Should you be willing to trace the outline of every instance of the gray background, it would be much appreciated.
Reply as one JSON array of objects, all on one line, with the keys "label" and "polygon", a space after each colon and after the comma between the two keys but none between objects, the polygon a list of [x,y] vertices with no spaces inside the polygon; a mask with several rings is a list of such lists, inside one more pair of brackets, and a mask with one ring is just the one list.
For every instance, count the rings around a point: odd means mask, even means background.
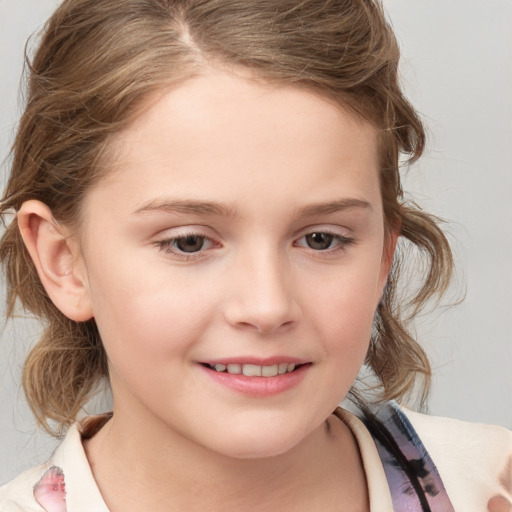
[{"label": "gray background", "polygon": [[[430,129],[429,150],[421,162],[408,172],[405,181],[409,195],[427,209],[450,221],[448,228],[456,254],[459,275],[452,297],[468,292],[463,305],[438,311],[422,319],[419,329],[420,336],[432,360],[435,372],[430,408],[431,413],[512,427],[512,345],[511,341],[512,285],[512,2],[508,0],[384,0],[402,47],[402,72],[404,85],[412,101],[422,114]],[[0,322],[0,482],[4,482],[25,468],[45,459],[55,443],[35,428],[20,389],[20,369],[28,346],[36,340],[37,324],[27,319],[19,319],[4,326]],[[28,35],[36,31],[58,2],[54,0],[0,0],[0,160],[6,157],[21,106],[18,94],[24,45]],[[6,164],[1,166],[0,185],[5,184]]]}]

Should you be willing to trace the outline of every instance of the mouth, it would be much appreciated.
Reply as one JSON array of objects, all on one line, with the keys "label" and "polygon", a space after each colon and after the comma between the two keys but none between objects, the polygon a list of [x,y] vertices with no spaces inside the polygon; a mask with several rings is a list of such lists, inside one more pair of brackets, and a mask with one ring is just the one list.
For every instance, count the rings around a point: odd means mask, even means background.
[{"label": "mouth", "polygon": [[205,367],[218,373],[224,373],[234,375],[242,375],[246,377],[265,377],[269,378],[292,373],[298,370],[302,367],[312,363],[302,363],[304,364],[282,362],[271,365],[264,365],[233,363],[218,363],[214,364],[200,363]]},{"label": "mouth", "polygon": [[280,357],[273,360],[256,360],[252,358],[220,360],[199,363],[199,365],[214,382],[234,391],[251,397],[266,398],[278,395],[297,387],[305,378],[314,363],[307,361]]}]

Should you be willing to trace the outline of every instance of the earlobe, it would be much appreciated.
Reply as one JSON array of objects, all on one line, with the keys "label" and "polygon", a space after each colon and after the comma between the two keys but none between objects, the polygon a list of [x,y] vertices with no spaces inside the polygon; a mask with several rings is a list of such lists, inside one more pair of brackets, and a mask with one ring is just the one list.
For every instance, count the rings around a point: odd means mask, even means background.
[{"label": "earlobe", "polygon": [[386,237],[384,253],[383,257],[388,267],[388,274],[392,265],[395,252],[399,237],[399,232],[394,230],[387,234]]},{"label": "earlobe", "polygon": [[57,308],[67,317],[76,321],[85,321],[90,319],[93,315],[88,296],[88,291],[83,270],[79,264],[77,252],[71,239],[62,227],[55,220],[50,209],[42,202],[34,200],[24,202],[17,215],[19,228],[26,247],[36,268],[40,279],[48,295]]},{"label": "earlobe", "polygon": [[379,292],[382,294],[392,267],[395,251],[399,236],[399,231],[393,230],[386,233],[385,237],[382,257],[381,264],[380,287],[381,291]]}]

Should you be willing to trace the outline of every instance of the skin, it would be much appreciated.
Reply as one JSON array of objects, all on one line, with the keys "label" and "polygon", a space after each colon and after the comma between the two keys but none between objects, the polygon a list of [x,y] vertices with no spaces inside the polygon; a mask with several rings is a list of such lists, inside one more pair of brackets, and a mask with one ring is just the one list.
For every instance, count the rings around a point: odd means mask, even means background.
[{"label": "skin", "polygon": [[[130,128],[117,135],[112,147],[116,162],[112,172],[87,194],[83,207],[83,225],[77,237],[66,237],[44,206],[30,201],[20,211],[20,227],[47,290],[54,301],[69,317],[79,320],[95,317],[108,355],[115,417],[85,446],[98,486],[111,510],[169,510],[172,506],[189,510],[224,510],[235,506],[248,510],[339,510],[340,503],[351,503],[354,511],[368,509],[365,477],[357,447],[346,426],[330,415],[349,390],[363,362],[369,341],[373,316],[387,278],[396,238],[385,234],[378,175],[377,130],[314,93],[292,87],[274,87],[232,74],[211,71],[161,95]],[[200,362],[251,357],[261,359],[278,357],[302,359],[308,363],[302,379],[292,388],[271,396],[249,396],[218,383]],[[180,251],[186,238],[200,248],[193,253]],[[328,242],[326,247],[310,244],[317,239]]]}]

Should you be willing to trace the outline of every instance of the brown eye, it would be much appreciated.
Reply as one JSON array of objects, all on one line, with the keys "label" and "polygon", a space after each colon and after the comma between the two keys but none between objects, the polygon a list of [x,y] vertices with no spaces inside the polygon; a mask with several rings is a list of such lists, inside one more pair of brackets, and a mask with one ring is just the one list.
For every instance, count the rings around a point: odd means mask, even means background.
[{"label": "brown eye", "polygon": [[334,235],[328,233],[316,232],[317,233],[312,233],[305,236],[305,240],[308,247],[315,250],[325,250],[330,248],[332,244],[334,239]]},{"label": "brown eye", "polygon": [[202,249],[205,243],[205,237],[196,235],[190,235],[175,239],[175,247],[180,251],[187,253],[191,253],[199,251]]}]

